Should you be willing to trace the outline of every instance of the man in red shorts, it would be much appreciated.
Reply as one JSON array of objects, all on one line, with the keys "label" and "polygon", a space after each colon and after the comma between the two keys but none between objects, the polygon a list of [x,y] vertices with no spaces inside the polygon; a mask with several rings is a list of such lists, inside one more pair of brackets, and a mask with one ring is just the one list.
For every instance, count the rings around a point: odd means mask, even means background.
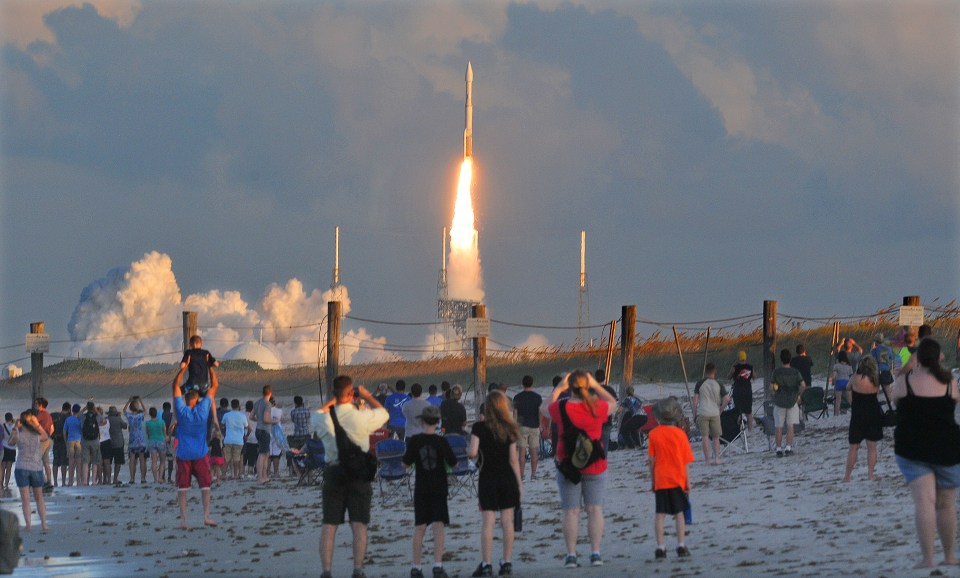
[{"label": "man in red shorts", "polygon": [[185,369],[182,365],[173,383],[173,393],[177,423],[176,433],[178,442],[176,453],[177,469],[176,479],[180,512],[180,528],[187,529],[187,515],[186,494],[191,484],[191,477],[195,477],[201,490],[204,519],[204,524],[208,526],[217,526],[216,522],[210,517],[211,479],[208,459],[207,429],[215,396],[219,385],[214,368],[210,368],[210,386],[205,396],[201,399],[198,390],[191,389],[184,397],[181,392],[180,383]]}]

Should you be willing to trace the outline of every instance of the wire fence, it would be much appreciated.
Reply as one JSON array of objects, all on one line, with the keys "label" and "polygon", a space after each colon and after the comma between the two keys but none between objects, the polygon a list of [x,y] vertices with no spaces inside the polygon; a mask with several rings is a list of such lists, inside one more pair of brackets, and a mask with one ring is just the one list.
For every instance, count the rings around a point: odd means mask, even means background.
[{"label": "wire fence", "polygon": [[[171,326],[81,340],[59,339],[49,341],[56,349],[45,357],[60,360],[87,360],[110,366],[175,363],[183,351],[169,349],[169,343],[181,337],[182,327]],[[434,338],[417,343],[391,342],[347,334],[341,338],[341,347],[354,351],[371,352],[367,357],[384,361],[411,360],[447,357],[470,356],[473,341],[457,336],[453,320],[441,319],[418,321],[379,319],[350,314],[343,318],[359,327],[413,327],[432,328]],[[710,331],[714,350],[761,346],[763,315],[759,313],[704,320],[655,320],[637,316],[636,324],[650,328],[650,334],[636,337],[635,348],[642,351],[655,351],[674,346],[672,335],[665,336],[663,330],[676,329],[680,343],[688,345],[704,340],[706,333]],[[571,336],[553,344],[535,345],[508,342],[501,337],[487,337],[487,355],[500,361],[542,359],[601,351],[609,347],[609,328],[622,319],[588,325],[560,325],[491,318],[491,334],[496,335],[496,327],[557,333]],[[819,330],[839,322],[844,325],[864,329],[896,325],[900,306],[893,304],[870,313],[821,316],[799,315],[782,312],[777,313],[777,333],[782,334]],[[200,330],[237,333],[266,330],[275,335],[302,332],[294,338],[261,339],[262,343],[273,346],[316,345],[317,358],[288,361],[282,364],[283,368],[315,366],[322,361],[326,340],[324,319],[280,327],[214,325],[200,326]],[[159,351],[138,351],[130,356],[122,354],[94,356],[66,353],[65,350],[83,351],[112,342],[127,346],[140,340],[154,339],[168,334],[167,346]],[[955,299],[943,304],[936,299],[924,306],[927,322],[934,326],[960,321],[960,306]],[[584,330],[601,330],[600,341],[574,339]],[[213,337],[206,342],[227,346],[241,344],[244,340]],[[30,355],[15,355],[0,363],[0,368],[30,360]],[[7,352],[25,348],[25,342],[0,346],[0,351]],[[303,335],[304,329],[316,329],[315,337]],[[614,336],[614,345],[620,347],[620,334]]]}]

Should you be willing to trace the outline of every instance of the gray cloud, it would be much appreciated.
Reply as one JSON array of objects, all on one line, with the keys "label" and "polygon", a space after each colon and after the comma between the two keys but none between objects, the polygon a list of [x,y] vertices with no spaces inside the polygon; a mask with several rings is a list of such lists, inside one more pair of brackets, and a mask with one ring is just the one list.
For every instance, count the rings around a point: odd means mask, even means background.
[{"label": "gray cloud", "polygon": [[[237,289],[251,302],[267,286],[296,276],[308,290],[329,284],[334,225],[343,225],[341,264],[357,316],[425,321],[433,318],[440,229],[451,217],[462,126],[462,73],[468,58],[475,68],[476,199],[488,304],[497,318],[557,324],[575,322],[579,229],[587,229],[593,320],[616,318],[621,304],[638,303],[643,316],[677,320],[756,312],[763,299],[780,299],[791,312],[819,314],[869,312],[907,293],[950,298],[957,288],[957,232],[956,115],[956,57],[917,67],[880,65],[935,50],[911,36],[903,47],[876,41],[859,59],[852,47],[868,42],[851,8],[831,5],[658,5],[598,10],[572,5],[347,5],[339,7],[281,2],[261,5],[150,3],[122,28],[89,7],[64,9],[46,17],[55,42],[4,46],[0,88],[3,273],[18,283],[4,283],[3,344],[19,341],[28,321],[46,319],[49,332],[63,332],[83,286],[154,249],[169,254],[183,294]],[[902,25],[903,11],[877,12],[860,3],[874,24]],[[374,332],[403,343],[420,343],[422,336],[386,329]],[[528,332],[502,329],[502,341],[520,343]],[[912,278],[891,274],[893,263],[911,263]],[[458,22],[464,33],[453,34],[439,22]],[[570,332],[547,335],[552,341],[573,340]],[[848,45],[822,35],[825,25]]]}]

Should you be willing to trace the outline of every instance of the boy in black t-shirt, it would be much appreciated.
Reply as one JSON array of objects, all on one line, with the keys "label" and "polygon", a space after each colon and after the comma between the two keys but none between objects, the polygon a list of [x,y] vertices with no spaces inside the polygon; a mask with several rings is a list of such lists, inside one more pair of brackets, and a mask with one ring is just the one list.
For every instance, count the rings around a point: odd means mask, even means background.
[{"label": "boy in black t-shirt", "polygon": [[202,340],[199,335],[195,335],[190,338],[190,349],[185,351],[180,365],[181,369],[187,368],[188,373],[187,378],[181,389],[184,394],[191,389],[197,390],[201,396],[205,396],[210,384],[210,369],[219,366],[219,362],[206,350],[202,349]]},{"label": "boy in black t-shirt", "polygon": [[415,435],[408,439],[405,455],[402,460],[405,465],[415,467],[417,472],[414,491],[415,529],[413,540],[413,566],[411,570],[411,578],[424,577],[421,567],[422,546],[427,524],[432,524],[435,544],[435,560],[432,574],[434,578],[444,578],[448,576],[442,566],[444,550],[444,527],[449,524],[447,470],[446,466],[454,467],[458,461],[447,440],[435,434],[440,420],[440,409],[430,404],[424,408],[419,416],[424,425],[424,433]]}]

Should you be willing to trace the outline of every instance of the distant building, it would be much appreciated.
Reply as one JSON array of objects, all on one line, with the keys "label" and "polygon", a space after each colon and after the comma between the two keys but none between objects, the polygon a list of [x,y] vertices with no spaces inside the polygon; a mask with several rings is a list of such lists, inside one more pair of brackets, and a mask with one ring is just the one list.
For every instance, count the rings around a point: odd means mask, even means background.
[{"label": "distant building", "polygon": [[223,360],[246,360],[256,362],[262,369],[277,370],[283,368],[282,360],[278,354],[270,348],[261,343],[253,342],[246,342],[238,345],[226,352],[223,356]]},{"label": "distant building", "polygon": [[20,377],[23,375],[23,369],[13,364],[10,364],[5,368],[4,373],[4,379],[12,379]]}]

